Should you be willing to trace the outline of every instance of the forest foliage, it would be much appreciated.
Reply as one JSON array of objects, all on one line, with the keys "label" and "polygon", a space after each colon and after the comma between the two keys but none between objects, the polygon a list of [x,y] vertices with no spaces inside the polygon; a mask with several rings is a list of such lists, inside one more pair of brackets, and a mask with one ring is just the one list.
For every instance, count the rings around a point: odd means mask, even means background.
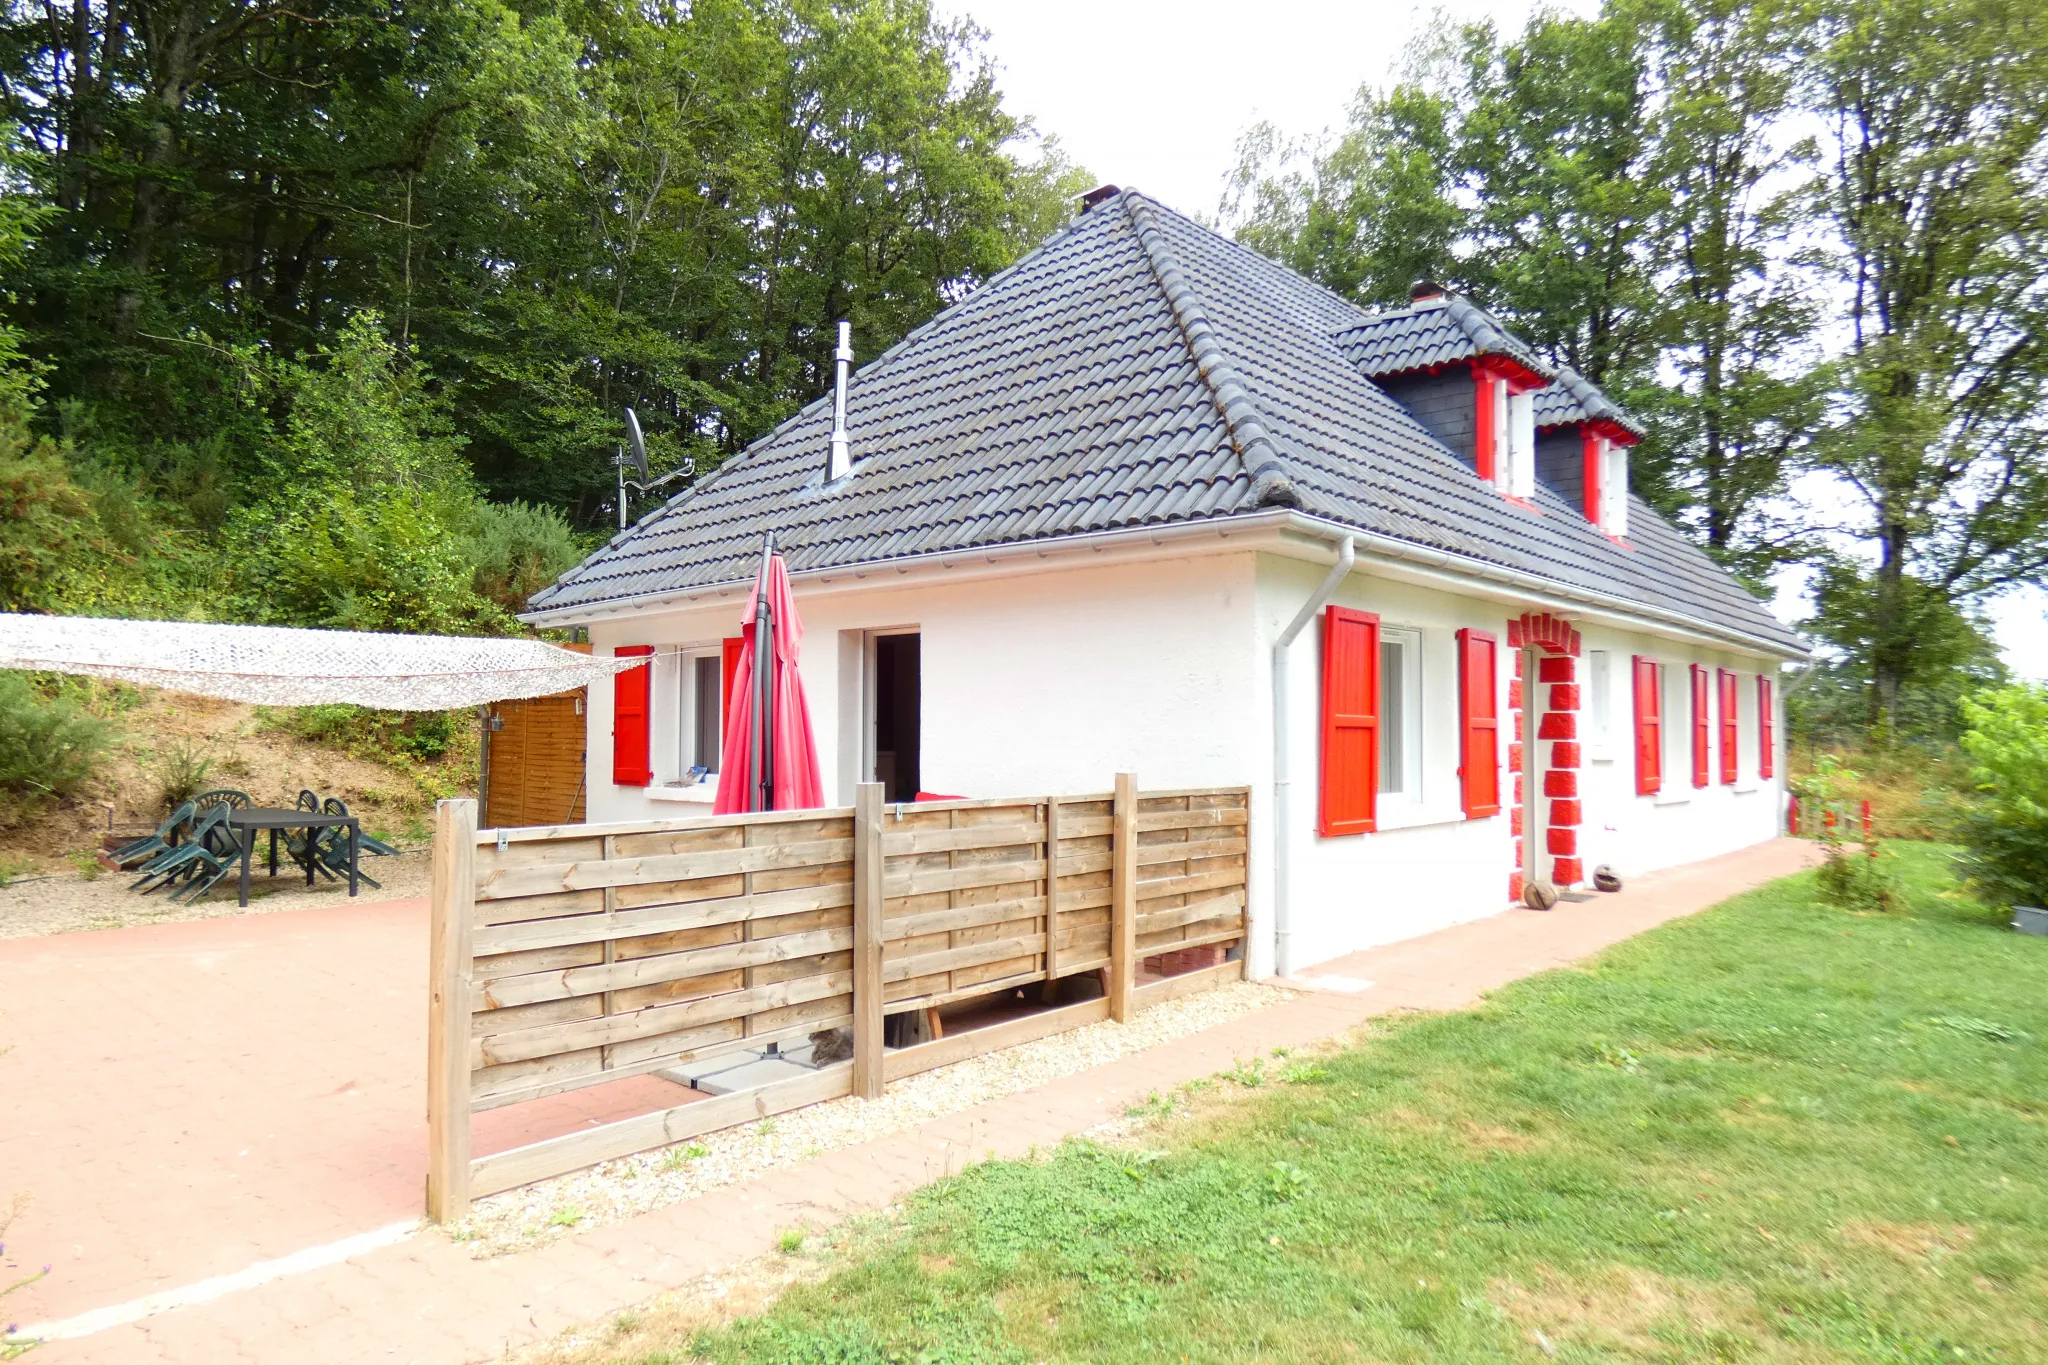
[{"label": "forest foliage", "polygon": [[1756,586],[1787,565],[1803,566],[1812,589],[1812,632],[1828,647],[1820,711],[1878,732],[1956,734],[1958,696],[1999,669],[1980,619],[1987,600],[2048,574],[2048,6],[2025,0],[1609,0],[1591,17],[1541,10],[1518,32],[1477,23],[1439,28],[1388,90],[1362,90],[1341,132],[1294,141],[1267,125],[1248,134],[1222,209],[1241,239],[1366,305],[1400,305],[1412,280],[1430,275],[1466,292],[1645,418],[1652,433],[1633,459],[1636,488]]},{"label": "forest foliage", "polygon": [[[641,414],[656,470],[714,466],[830,385],[834,323],[845,317],[869,357],[1006,265],[1066,218],[1084,178],[1000,93],[982,34],[919,0],[696,0],[672,7],[571,0],[9,0],[0,11],[0,283],[0,609],[192,616],[402,630],[504,631],[521,601],[615,523],[612,462],[625,404]],[[2001,673],[1981,622],[1985,602],[2048,573],[2048,9],[2016,0],[1610,0],[1589,17],[1541,9],[1519,30],[1440,24],[1391,88],[1363,91],[1340,133],[1317,142],[1249,133],[1222,214],[1239,238],[1368,306],[1399,304],[1420,275],[1459,287],[1627,404],[1652,430],[1634,460],[1637,489],[1752,585],[1801,566],[1828,656],[1801,713],[1862,731],[1954,735],[1960,695]]]},{"label": "forest foliage", "polygon": [[914,0],[697,0],[686,6],[484,0],[61,0],[7,5],[0,33],[0,94],[10,135],[0,207],[0,265],[8,292],[0,384],[0,609],[201,617],[374,629],[492,632],[610,523],[621,406],[638,409],[656,466],[713,465],[824,389],[834,321],[851,318],[861,351],[871,355],[1006,264],[1064,217],[1077,173],[1002,102],[978,33]]}]

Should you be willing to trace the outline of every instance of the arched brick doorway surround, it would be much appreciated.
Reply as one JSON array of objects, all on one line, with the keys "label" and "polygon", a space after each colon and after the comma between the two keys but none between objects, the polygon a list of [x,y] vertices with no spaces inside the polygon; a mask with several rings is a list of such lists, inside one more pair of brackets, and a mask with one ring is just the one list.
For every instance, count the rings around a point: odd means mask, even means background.
[{"label": "arched brick doorway surround", "polygon": [[[1508,622],[1507,635],[1514,662],[1508,701],[1511,721],[1508,763],[1512,784],[1511,828],[1516,856],[1510,879],[1510,899],[1520,901],[1527,872],[1550,872],[1549,880],[1562,889],[1584,880],[1578,843],[1582,816],[1578,780],[1583,757],[1576,727],[1581,695],[1576,674],[1582,638],[1569,621],[1548,613],[1526,613]],[[1542,848],[1525,850],[1525,832],[1540,830]],[[1527,738],[1524,717],[1533,713],[1536,719],[1533,738]],[[1534,659],[1535,677],[1525,677],[1525,658]]]}]

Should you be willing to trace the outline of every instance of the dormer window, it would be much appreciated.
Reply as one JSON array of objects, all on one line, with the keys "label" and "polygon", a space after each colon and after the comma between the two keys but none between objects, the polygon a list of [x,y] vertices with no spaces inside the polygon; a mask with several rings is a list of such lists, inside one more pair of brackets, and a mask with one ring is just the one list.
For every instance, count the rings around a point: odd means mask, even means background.
[{"label": "dormer window", "polygon": [[1629,445],[1633,444],[1634,436],[1601,423],[1589,423],[1581,428],[1583,458],[1585,515],[1604,532],[1616,538],[1625,538],[1628,529]]},{"label": "dormer window", "polygon": [[1535,493],[1535,432],[1534,391],[1546,381],[1517,365],[1483,357],[1472,366],[1476,381],[1475,468],[1481,478],[1492,483],[1506,496],[1528,499]]}]

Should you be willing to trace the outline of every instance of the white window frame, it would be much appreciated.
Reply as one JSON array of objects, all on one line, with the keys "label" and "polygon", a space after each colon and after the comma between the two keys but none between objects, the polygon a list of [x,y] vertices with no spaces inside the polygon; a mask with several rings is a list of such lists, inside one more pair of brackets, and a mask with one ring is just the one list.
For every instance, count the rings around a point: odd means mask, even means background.
[{"label": "white window frame", "polygon": [[1585,714],[1589,731],[1589,756],[1593,762],[1612,762],[1614,753],[1613,654],[1605,649],[1587,650],[1587,692]]},{"label": "white window frame", "polygon": [[1492,438],[1494,447],[1492,464],[1495,487],[1504,493],[1512,492],[1512,442],[1509,430],[1510,404],[1506,380],[1495,376],[1489,383],[1493,412]]},{"label": "white window frame", "polygon": [[714,762],[708,775],[696,784],[684,785],[683,780],[693,766],[698,704],[695,681],[697,660],[708,658],[718,661],[722,679],[723,641],[712,644],[658,646],[652,691],[657,699],[654,720],[662,729],[654,739],[655,769],[649,790],[663,793],[667,799],[678,799],[683,792],[709,801],[715,793],[719,773]]},{"label": "white window frame", "polygon": [[1660,806],[1688,803],[1697,789],[1692,784],[1692,741],[1693,707],[1690,661],[1658,659],[1657,663],[1662,710],[1661,720],[1663,755],[1661,789],[1655,799]]},{"label": "white window frame", "polygon": [[[1399,727],[1401,789],[1392,792],[1382,786],[1379,793],[1383,802],[1419,809],[1424,800],[1423,751],[1425,730],[1421,659],[1424,645],[1424,631],[1414,627],[1388,626],[1383,623],[1380,628],[1380,712],[1384,726],[1387,673],[1384,666],[1386,646],[1397,646],[1401,656],[1400,677],[1402,708]],[[1384,746],[1387,732],[1383,730],[1380,743]]]},{"label": "white window frame", "polygon": [[[1503,466],[1506,491],[1512,496],[1526,500],[1535,497],[1535,443],[1534,390],[1525,390],[1506,396],[1504,413],[1505,459]],[[1505,394],[1508,387],[1503,383],[1499,389]]]},{"label": "white window frame", "polygon": [[1629,465],[1628,446],[1599,435],[1599,508],[1601,529],[1618,538],[1626,537],[1628,529],[1628,489]]},{"label": "white window frame", "polygon": [[1731,669],[1735,682],[1736,708],[1736,778],[1730,789],[1738,794],[1757,791],[1762,783],[1758,770],[1760,736],[1756,686],[1757,674]]}]

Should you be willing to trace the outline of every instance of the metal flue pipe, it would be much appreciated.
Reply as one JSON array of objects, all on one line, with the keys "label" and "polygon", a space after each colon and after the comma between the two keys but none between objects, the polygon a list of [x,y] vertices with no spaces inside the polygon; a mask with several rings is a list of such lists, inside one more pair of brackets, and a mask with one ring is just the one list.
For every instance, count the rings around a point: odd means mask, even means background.
[{"label": "metal flue pipe", "polygon": [[850,470],[850,455],[846,424],[846,398],[849,369],[853,356],[850,340],[850,323],[842,319],[838,325],[838,345],[836,353],[836,376],[834,417],[826,479],[828,483],[844,477]]}]

